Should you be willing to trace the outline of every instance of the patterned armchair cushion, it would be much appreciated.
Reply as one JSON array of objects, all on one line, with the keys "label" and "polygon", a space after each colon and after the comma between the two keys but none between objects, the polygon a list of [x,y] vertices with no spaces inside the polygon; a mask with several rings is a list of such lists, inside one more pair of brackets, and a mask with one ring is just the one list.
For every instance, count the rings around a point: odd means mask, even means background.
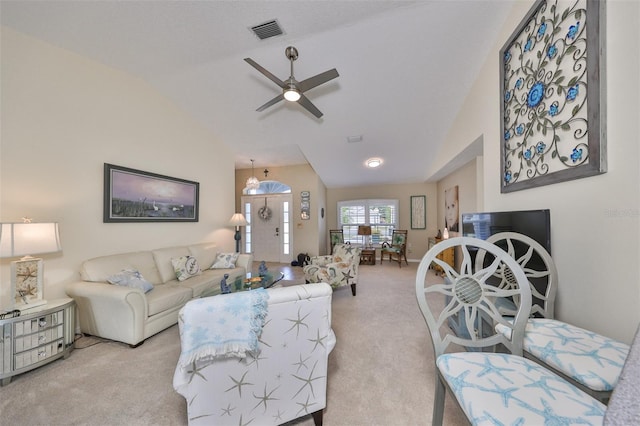
[{"label": "patterned armchair cushion", "polygon": [[383,251],[397,253],[401,252],[404,247],[406,243],[406,239],[407,235],[403,233],[396,233],[394,232],[391,243],[385,243],[385,245],[382,249]]},{"label": "patterned armchair cushion", "polygon": [[303,269],[305,276],[305,280],[310,283],[326,282],[334,288],[355,284],[357,283],[358,273],[358,267],[360,259],[361,248],[352,246],[348,244],[339,244],[334,247],[334,254],[330,256],[317,256],[311,258],[311,264],[305,266]]},{"label": "patterned armchair cushion", "polygon": [[312,265],[321,266],[325,266],[333,262],[333,256],[329,255],[324,255],[326,256],[319,256],[311,257],[310,260],[310,264]]}]

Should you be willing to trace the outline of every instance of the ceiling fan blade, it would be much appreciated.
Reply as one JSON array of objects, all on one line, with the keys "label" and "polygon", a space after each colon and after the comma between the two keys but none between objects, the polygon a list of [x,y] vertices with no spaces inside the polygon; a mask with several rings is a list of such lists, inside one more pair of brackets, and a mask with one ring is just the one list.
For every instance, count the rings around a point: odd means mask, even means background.
[{"label": "ceiling fan blade", "polygon": [[280,94],[263,105],[259,107],[256,111],[262,111],[271,106],[284,99],[284,98],[283,94]]},{"label": "ceiling fan blade", "polygon": [[244,60],[264,75],[275,83],[280,87],[283,88],[285,87],[285,83],[267,70],[263,67],[254,61],[250,58],[245,58]]},{"label": "ceiling fan blade", "polygon": [[340,76],[335,68],[304,80],[298,83],[298,87],[301,92],[307,91],[324,83]]},{"label": "ceiling fan blade", "polygon": [[300,98],[297,102],[305,108],[310,112],[317,118],[321,118],[323,114],[303,93]]}]

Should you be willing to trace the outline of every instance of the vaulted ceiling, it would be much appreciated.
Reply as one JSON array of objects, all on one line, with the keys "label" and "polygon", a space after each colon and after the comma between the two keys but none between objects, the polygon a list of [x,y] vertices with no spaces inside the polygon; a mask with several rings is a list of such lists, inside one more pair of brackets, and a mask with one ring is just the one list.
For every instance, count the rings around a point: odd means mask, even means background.
[{"label": "vaulted ceiling", "polygon": [[[147,82],[208,128],[214,137],[227,144],[235,155],[236,168],[249,168],[253,157],[257,168],[309,163],[329,188],[377,184],[423,182],[437,172],[431,165],[481,65],[486,59],[512,3],[506,0],[343,1],[145,1],[0,1],[1,24],[129,73]],[[341,76],[306,93],[307,97],[325,114],[319,120],[296,103],[281,102],[260,113],[255,109],[280,93],[280,88],[242,60],[248,56],[281,79],[289,78],[290,65],[283,51],[292,44],[300,53],[294,67],[298,81],[335,67]],[[276,18],[285,34],[259,41],[249,28]],[[368,157],[381,157],[385,162],[378,169],[366,169],[363,164]],[[360,142],[348,142],[349,136],[363,136]]]}]

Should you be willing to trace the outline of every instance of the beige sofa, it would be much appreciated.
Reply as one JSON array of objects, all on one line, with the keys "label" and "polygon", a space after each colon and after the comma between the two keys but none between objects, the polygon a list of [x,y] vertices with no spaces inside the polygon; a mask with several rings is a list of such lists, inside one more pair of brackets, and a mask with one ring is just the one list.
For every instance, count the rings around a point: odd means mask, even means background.
[{"label": "beige sofa", "polygon": [[[235,269],[208,269],[214,262],[219,251],[213,243],[202,243],[192,245],[171,247],[152,250],[112,255],[94,258],[83,262],[80,273],[82,281],[70,283],[65,288],[67,295],[76,301],[80,328],[83,333],[126,343],[132,346],[138,346],[147,338],[177,323],[179,310],[191,299],[219,294],[221,281],[225,273],[229,274],[228,283],[232,286],[236,277],[243,278],[252,268],[253,256],[248,254],[239,254]],[[141,289],[110,284],[106,279],[126,269],[139,271],[145,279],[155,287],[145,294]],[[194,256],[203,273],[179,282],[171,260],[182,256]]]}]

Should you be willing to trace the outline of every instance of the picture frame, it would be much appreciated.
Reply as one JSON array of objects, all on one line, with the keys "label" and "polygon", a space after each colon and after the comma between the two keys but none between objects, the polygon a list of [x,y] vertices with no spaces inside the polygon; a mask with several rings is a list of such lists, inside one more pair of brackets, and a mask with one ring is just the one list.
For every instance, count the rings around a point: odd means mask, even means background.
[{"label": "picture frame", "polygon": [[410,196],[410,215],[411,229],[426,229],[426,196],[422,195],[417,196]]},{"label": "picture frame", "polygon": [[28,258],[11,262],[11,294],[13,298],[13,306],[18,309],[22,310],[45,304],[43,285],[43,259],[39,258]]},{"label": "picture frame", "polygon": [[500,50],[500,75],[501,193],[507,193],[596,175],[607,172],[606,144],[605,39],[605,0],[537,0]]},{"label": "picture frame", "polygon": [[310,191],[301,191],[301,202],[300,206],[301,210],[301,220],[310,220]]},{"label": "picture frame", "polygon": [[107,223],[126,222],[199,222],[199,183],[192,181],[105,163],[104,168],[104,185],[103,222]]}]

